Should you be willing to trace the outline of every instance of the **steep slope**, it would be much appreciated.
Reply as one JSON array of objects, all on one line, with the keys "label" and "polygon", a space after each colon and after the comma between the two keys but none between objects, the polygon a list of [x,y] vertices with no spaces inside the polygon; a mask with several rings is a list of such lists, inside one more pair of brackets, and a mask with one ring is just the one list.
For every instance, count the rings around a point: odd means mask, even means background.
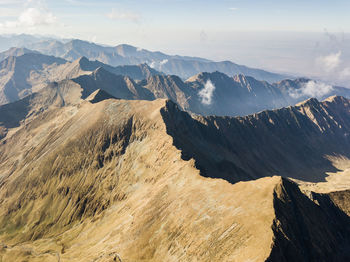
[{"label": "steep slope", "polygon": [[144,49],[138,48],[128,45],[120,45],[113,47],[99,45],[80,40],[73,40],[66,43],[62,43],[55,41],[49,41],[45,43],[33,44],[28,45],[27,47],[48,55],[54,55],[72,61],[84,56],[92,60],[96,60],[112,66],[127,65],[134,65],[146,63],[152,66],[155,70],[163,72],[170,75],[177,75],[185,79],[201,72],[212,72],[219,71],[232,76],[239,74],[244,74],[249,75],[257,79],[272,82],[279,81],[286,78],[285,76],[258,69],[250,68],[227,61],[219,62],[214,62],[203,58],[180,56],[173,56],[158,52],[152,52]]},{"label": "steep slope", "polygon": [[143,87],[150,91],[154,96],[156,98],[170,99],[179,105],[183,110],[187,110],[191,111],[194,109],[190,106],[189,101],[192,95],[196,95],[195,91],[185,83],[177,76],[172,75],[172,76],[168,75],[168,76],[157,75],[150,77],[146,80],[140,83]]},{"label": "steep slope", "polygon": [[201,174],[208,177],[223,178],[231,182],[254,179],[264,176],[279,175],[309,181],[324,181],[327,172],[335,171],[333,164],[326,156],[333,156],[337,154],[349,157],[349,134],[350,124],[349,117],[350,113],[349,100],[341,97],[333,97],[320,103],[315,99],[311,99],[297,106],[270,111],[264,111],[260,113],[243,117],[232,118],[226,117],[198,117],[194,119],[185,113],[178,111],[175,104],[169,103],[167,108],[161,112],[167,124],[167,132],[173,137],[175,146],[181,150],[184,159],[195,159],[197,167],[201,170]]},{"label": "steep slope", "polygon": [[326,195],[312,193],[312,200],[301,193],[297,185],[283,178],[281,183],[277,184],[274,191],[274,208],[276,217],[273,222],[274,240],[271,253],[266,262],[277,261],[281,261],[285,262],[290,261],[346,261],[350,259],[350,253],[349,249],[350,245],[349,237],[350,229],[350,219],[346,214],[336,207],[330,198]]}]

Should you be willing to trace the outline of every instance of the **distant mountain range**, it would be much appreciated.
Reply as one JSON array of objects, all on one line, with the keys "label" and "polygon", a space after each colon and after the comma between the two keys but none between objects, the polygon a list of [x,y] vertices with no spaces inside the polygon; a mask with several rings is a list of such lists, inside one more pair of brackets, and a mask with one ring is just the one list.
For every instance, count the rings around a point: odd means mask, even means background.
[{"label": "distant mountain range", "polygon": [[321,99],[331,95],[341,95],[350,98],[350,92],[348,88],[325,86],[318,86],[317,82],[307,79],[284,80],[273,84],[264,81],[260,81],[250,76],[238,75],[231,77],[219,72],[207,73],[201,73],[191,77],[186,82],[174,75],[166,75],[155,70],[146,64],[121,66],[113,67],[98,61],[91,61],[84,57],[79,58],[72,62],[59,58],[30,52],[26,49],[12,49],[7,53],[16,54],[20,56],[9,56],[0,63],[0,104],[4,104],[18,100],[34,92],[39,91],[51,82],[59,83],[63,80],[68,80],[81,86],[83,99],[98,89],[104,90],[114,97],[125,99],[132,99],[153,100],[159,98],[170,99],[179,105],[181,109],[197,114],[208,115],[228,115],[233,116],[250,114],[267,109],[272,109],[292,105],[311,97],[310,91],[324,90],[317,97]]},{"label": "distant mountain range", "polygon": [[[287,78],[287,76],[279,74],[268,72],[264,70],[251,68],[228,61],[216,62],[206,59],[195,57],[173,55],[169,55],[159,52],[154,52],[124,44],[113,47],[99,45],[85,41],[79,40],[64,41],[64,42],[52,39],[44,39],[42,40],[24,35],[22,37],[16,36],[12,42],[10,40],[6,41],[14,44],[9,47],[24,47],[33,50],[39,51],[40,53],[65,59],[69,61],[73,61],[81,57],[86,57],[91,60],[96,60],[112,66],[127,65],[134,65],[146,63],[156,70],[171,75],[176,75],[180,77],[184,80],[196,74],[203,72],[213,72],[218,71],[231,76],[238,74],[242,74],[251,76],[259,80],[264,80],[270,82],[275,82]],[[4,54],[0,54],[0,58],[4,56]]]},{"label": "distant mountain range", "polygon": [[[31,44],[38,43],[44,41],[51,41],[58,40],[58,38],[56,37],[52,37],[39,35],[21,34],[18,35],[14,34],[11,34],[7,35],[0,35],[0,52],[9,49],[13,47],[24,47]],[[71,40],[63,39],[59,39],[59,41],[64,42],[70,41]]]}]

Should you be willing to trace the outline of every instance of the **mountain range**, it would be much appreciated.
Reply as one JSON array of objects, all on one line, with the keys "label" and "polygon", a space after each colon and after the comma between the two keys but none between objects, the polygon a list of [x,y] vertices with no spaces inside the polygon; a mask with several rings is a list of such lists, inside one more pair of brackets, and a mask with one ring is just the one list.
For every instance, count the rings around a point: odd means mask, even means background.
[{"label": "mountain range", "polygon": [[[156,70],[171,75],[178,75],[184,80],[196,74],[203,72],[212,72],[219,71],[231,76],[238,74],[242,74],[251,76],[257,79],[272,82],[283,80],[286,76],[257,69],[251,68],[228,61],[216,62],[206,59],[201,58],[175,55],[169,55],[159,52],[154,52],[124,44],[112,47],[100,45],[93,43],[76,39],[68,41],[69,40],[62,41],[51,39],[47,39],[39,40],[35,38],[26,42],[17,40],[18,35],[13,42],[17,44],[7,47],[9,48],[14,46],[39,51],[40,53],[65,59],[71,62],[81,57],[86,57],[91,60],[96,60],[112,66],[127,65],[134,65],[146,63]],[[0,58],[4,56],[4,54],[0,54]]]},{"label": "mountain range", "polygon": [[[265,109],[273,109],[291,105],[312,97],[312,93],[305,92],[305,90],[310,91],[309,85],[316,90],[320,84],[309,79],[284,80],[273,84],[264,81],[260,81],[248,76],[238,75],[231,77],[219,72],[207,73],[200,73],[184,81],[180,77],[173,75],[166,75],[153,69],[146,64],[121,66],[113,67],[98,61],[91,61],[84,57],[79,58],[72,62],[59,58],[30,52],[19,56],[11,56],[0,62],[0,105],[15,101],[40,90],[52,82],[59,82],[65,80],[69,80],[80,85],[83,91],[83,99],[98,89],[106,91],[114,97],[125,99],[153,100],[159,98],[170,99],[179,105],[182,110],[204,115],[226,115],[230,116],[245,115],[258,112]],[[350,97],[349,89],[340,87],[329,87],[317,98],[322,99],[332,95],[339,95]],[[17,51],[12,49],[13,53],[27,52],[22,49]]]}]

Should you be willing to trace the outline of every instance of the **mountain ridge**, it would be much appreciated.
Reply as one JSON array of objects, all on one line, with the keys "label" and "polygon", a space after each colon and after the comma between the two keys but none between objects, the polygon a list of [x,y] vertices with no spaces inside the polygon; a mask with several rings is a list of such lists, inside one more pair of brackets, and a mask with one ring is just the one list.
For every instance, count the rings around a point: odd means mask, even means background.
[{"label": "mountain ridge", "polygon": [[[94,104],[79,98],[45,109],[15,130],[11,129],[0,145],[0,169],[6,171],[1,173],[0,194],[0,242],[0,257],[6,260],[14,256],[19,259],[50,261],[55,259],[75,261],[86,259],[137,261],[144,258],[150,261],[170,260],[185,261],[196,259],[203,261],[246,260],[253,259],[260,261],[322,261],[319,257],[346,259],[348,255],[341,252],[348,247],[348,242],[342,242],[350,233],[348,220],[329,198],[314,194],[315,202],[303,195],[294,183],[277,176],[272,177],[264,171],[263,161],[258,162],[260,176],[250,177],[247,182],[235,181],[234,185],[222,179],[207,178],[197,164],[199,155],[183,157],[191,151],[177,148],[179,135],[168,134],[174,123],[176,131],[182,132],[191,140],[193,133],[209,145],[210,127],[220,132],[236,135],[229,130],[233,120],[226,117],[192,117],[169,100],[140,101],[107,99]],[[318,103],[330,111],[340,105],[347,113],[329,116],[338,122],[341,117],[350,121],[348,99],[334,97],[327,101]],[[210,146],[213,156],[207,159],[209,163],[226,155],[223,136],[214,136],[221,149]],[[249,125],[249,121],[257,120],[248,130],[254,130],[258,123],[264,123],[264,112],[244,118],[235,118],[239,125]],[[307,130],[317,130],[310,116],[310,122],[298,121]],[[309,107],[311,112],[318,108],[311,99],[299,107]],[[205,126],[178,124],[186,120],[204,122]],[[312,247],[302,245],[305,237],[315,240]],[[288,231],[289,225],[300,229],[308,225],[309,231]],[[235,172],[229,165],[222,161],[220,172],[226,169]],[[69,99],[72,95],[64,92],[72,89],[66,88],[58,93]],[[285,255],[295,252],[294,246],[298,247],[297,258]],[[284,123],[270,117],[275,121],[274,125],[283,127]],[[193,152],[199,144],[188,144]],[[239,152],[243,148],[231,147]],[[283,113],[286,109],[275,110]],[[324,140],[329,138],[323,133]],[[49,95],[55,99],[61,97]]]}]

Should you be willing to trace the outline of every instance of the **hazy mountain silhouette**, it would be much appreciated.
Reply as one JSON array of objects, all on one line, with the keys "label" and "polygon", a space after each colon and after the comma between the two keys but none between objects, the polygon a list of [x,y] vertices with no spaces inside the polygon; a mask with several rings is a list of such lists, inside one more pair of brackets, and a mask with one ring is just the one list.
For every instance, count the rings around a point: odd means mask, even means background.
[{"label": "hazy mountain silhouette", "polygon": [[215,62],[202,58],[182,56],[173,56],[158,52],[152,52],[144,49],[138,48],[128,45],[120,45],[113,47],[103,46],[80,40],[73,40],[66,43],[62,43],[56,40],[46,41],[25,46],[30,49],[36,50],[44,54],[56,56],[72,61],[84,56],[92,60],[97,60],[112,66],[125,65],[148,64],[153,68],[166,74],[177,75],[184,79],[201,72],[212,72],[219,71],[232,76],[238,74],[242,74],[249,75],[257,79],[272,82],[278,81],[286,78],[286,76],[244,66],[233,63],[229,61]]}]

